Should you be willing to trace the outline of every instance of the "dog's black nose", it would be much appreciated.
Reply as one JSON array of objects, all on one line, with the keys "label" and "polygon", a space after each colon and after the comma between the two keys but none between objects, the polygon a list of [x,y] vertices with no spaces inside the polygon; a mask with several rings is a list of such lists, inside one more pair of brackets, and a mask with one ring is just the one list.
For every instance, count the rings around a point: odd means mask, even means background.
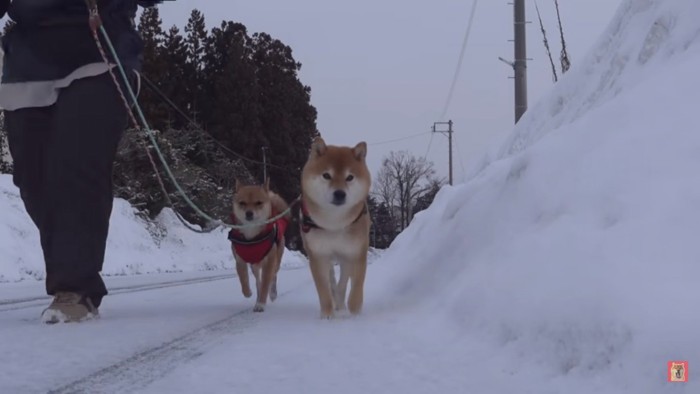
[{"label": "dog's black nose", "polygon": [[336,190],[333,194],[333,203],[337,205],[343,204],[345,201],[346,196],[346,192],[342,190]]},{"label": "dog's black nose", "polygon": [[245,215],[247,220],[252,220],[254,216],[252,211],[246,211]]}]

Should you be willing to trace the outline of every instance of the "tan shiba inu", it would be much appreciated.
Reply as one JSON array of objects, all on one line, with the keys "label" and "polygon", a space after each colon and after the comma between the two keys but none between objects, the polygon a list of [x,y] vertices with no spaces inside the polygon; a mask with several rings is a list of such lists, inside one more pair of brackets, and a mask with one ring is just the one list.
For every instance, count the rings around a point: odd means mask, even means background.
[{"label": "tan shiba inu", "polygon": [[269,189],[269,179],[262,185],[244,185],[237,179],[233,202],[232,220],[237,224],[251,225],[251,227],[230,230],[228,237],[232,244],[232,250],[236,263],[236,267],[243,295],[247,298],[253,296],[249,284],[248,263],[256,281],[257,299],[254,309],[255,313],[264,311],[268,295],[273,302],[277,296],[277,274],[279,270],[284,250],[284,234],[290,218],[289,213],[272,223],[264,224],[267,220],[280,214],[288,208],[288,204],[278,195]]},{"label": "tan shiba inu", "polygon": [[[322,138],[317,137],[312,144],[310,155],[302,171],[302,204],[301,215],[302,239],[309,258],[310,267],[320,302],[321,318],[332,318],[335,310],[342,310],[346,308],[345,297],[349,279],[351,287],[347,301],[347,307],[351,314],[360,314],[363,303],[363,290],[366,272],[369,243],[370,219],[367,207],[367,200],[371,184],[371,176],[365,161],[367,146],[365,142],[360,142],[354,148],[326,145]],[[333,261],[338,261],[340,268],[340,278],[336,284]]]}]

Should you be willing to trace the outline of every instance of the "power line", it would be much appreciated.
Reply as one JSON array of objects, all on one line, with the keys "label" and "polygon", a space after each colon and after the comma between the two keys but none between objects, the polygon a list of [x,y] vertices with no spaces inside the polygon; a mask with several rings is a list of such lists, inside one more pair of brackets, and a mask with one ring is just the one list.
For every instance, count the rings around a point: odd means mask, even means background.
[{"label": "power line", "polygon": [[430,132],[424,132],[416,134],[415,134],[399,138],[381,141],[367,144],[371,146],[384,144],[399,141],[405,140],[409,139],[428,134]]},{"label": "power line", "polygon": [[427,160],[427,157],[430,150],[434,134],[434,133],[431,132],[431,137],[425,154],[423,158],[425,160]]},{"label": "power line", "polygon": [[467,43],[469,38],[472,25],[478,0],[474,0],[472,7],[471,12],[462,45],[456,69],[450,87],[446,101],[442,112],[440,118],[441,121],[445,116],[451,102],[456,84],[458,79]]}]

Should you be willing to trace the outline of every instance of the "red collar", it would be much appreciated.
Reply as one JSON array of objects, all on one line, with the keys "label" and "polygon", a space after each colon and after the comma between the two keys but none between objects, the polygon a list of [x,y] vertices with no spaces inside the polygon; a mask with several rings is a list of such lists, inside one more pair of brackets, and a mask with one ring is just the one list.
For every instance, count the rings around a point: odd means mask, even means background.
[{"label": "red collar", "polygon": [[313,228],[320,228],[311,218],[307,207],[303,199],[301,201],[301,219],[300,224],[302,232],[307,233]]}]

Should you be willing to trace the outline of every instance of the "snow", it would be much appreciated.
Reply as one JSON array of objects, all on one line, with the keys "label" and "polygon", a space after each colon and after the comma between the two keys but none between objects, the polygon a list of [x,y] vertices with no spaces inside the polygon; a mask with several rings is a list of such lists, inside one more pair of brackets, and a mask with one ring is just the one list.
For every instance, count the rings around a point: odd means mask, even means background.
[{"label": "snow", "polygon": [[[171,209],[167,208],[159,215],[154,224],[150,224],[136,215],[136,211],[124,199],[115,199],[110,225],[103,275],[107,276],[173,272],[183,272],[217,270],[231,270],[235,267],[225,229],[221,228],[207,234],[200,234],[189,231],[179,222]],[[9,175],[0,175],[0,212],[4,213],[0,226],[0,249],[4,260],[0,267],[0,282],[11,282],[30,279],[44,280],[44,263],[39,241],[39,233],[24,210],[20,196]],[[286,250],[283,259],[283,266],[289,268],[306,266],[306,258],[299,252]]]},{"label": "snow", "polygon": [[[442,189],[429,209],[421,212],[386,252],[374,255],[367,274],[364,312],[355,318],[344,314],[331,321],[320,320],[315,287],[303,262],[280,273],[280,298],[262,314],[251,313],[252,299],[243,299],[236,279],[215,277],[204,269],[232,264],[222,234],[203,236],[187,233],[167,214],[161,218],[169,233],[157,246],[126,204],[116,210],[107,268],[114,274],[161,273],[107,278],[110,289],[134,280],[160,282],[166,277],[207,276],[209,280],[162,288],[120,292],[106,298],[101,320],[78,326],[42,327],[36,321],[42,305],[0,311],[0,353],[13,362],[0,369],[0,384],[14,392],[77,391],[162,393],[266,392],[345,393],[371,392],[422,393],[681,393],[700,393],[693,365],[700,361],[700,318],[695,310],[700,300],[700,207],[700,135],[695,117],[700,99],[700,29],[696,21],[700,8],[698,0],[625,0],[593,50],[572,68],[541,101],[532,106],[509,136],[485,156],[467,183]],[[34,245],[39,244],[15,197],[0,197],[0,210],[9,214],[0,229],[0,248],[13,266],[2,265],[6,281],[38,276],[42,269]],[[43,294],[40,281],[27,281],[0,285],[0,301]],[[689,383],[666,383],[666,364],[672,360],[690,361]],[[16,193],[3,177],[3,194]],[[164,275],[173,267],[187,272]]]},{"label": "snow", "polygon": [[[610,26],[590,55],[566,75],[547,97],[532,107],[507,139],[484,160],[481,167],[465,185],[443,189],[429,210],[422,212],[392,246],[383,263],[401,265],[404,276],[394,279],[396,293],[424,306],[431,319],[494,344],[494,351],[509,353],[544,370],[552,379],[538,383],[538,390],[557,389],[557,381],[580,387],[582,392],[668,392],[665,365],[670,360],[691,360],[700,360],[700,343],[694,340],[700,330],[700,317],[691,310],[700,301],[699,280],[700,186],[696,169],[700,168],[700,137],[696,115],[700,98],[700,29],[697,23],[700,1],[625,1]],[[692,381],[678,391],[696,392],[700,385]],[[434,234],[441,234],[441,240],[432,240]]]}]

